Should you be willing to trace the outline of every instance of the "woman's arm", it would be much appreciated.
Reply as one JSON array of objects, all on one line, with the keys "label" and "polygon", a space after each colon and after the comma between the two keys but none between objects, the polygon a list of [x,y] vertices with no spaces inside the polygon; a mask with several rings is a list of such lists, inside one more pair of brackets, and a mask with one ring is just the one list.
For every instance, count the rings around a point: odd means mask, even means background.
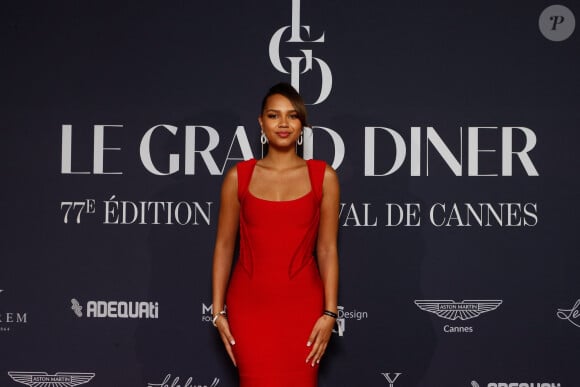
[{"label": "woman's arm", "polygon": [[[237,194],[237,172],[236,168],[232,168],[227,172],[222,185],[220,199],[220,206],[216,239],[213,257],[212,282],[212,297],[213,313],[214,317],[220,312],[224,310],[225,304],[225,297],[227,286],[231,271],[239,221],[239,214],[240,206]],[[234,364],[236,364],[232,349],[235,342],[231,334],[227,320],[224,316],[219,316],[215,322],[221,337],[228,353]]]},{"label": "woman's arm", "polygon": [[[319,269],[324,288],[325,304],[324,309],[337,314],[338,298],[338,284],[339,270],[337,240],[338,236],[338,225],[340,189],[337,174],[331,167],[327,166],[325,172],[323,186],[323,193],[320,214],[320,221],[317,244],[317,257]],[[312,349],[306,360],[307,362],[311,361],[313,366],[320,361],[329,341],[335,321],[333,317],[323,315],[317,321],[311,334],[307,345],[312,345]]]}]

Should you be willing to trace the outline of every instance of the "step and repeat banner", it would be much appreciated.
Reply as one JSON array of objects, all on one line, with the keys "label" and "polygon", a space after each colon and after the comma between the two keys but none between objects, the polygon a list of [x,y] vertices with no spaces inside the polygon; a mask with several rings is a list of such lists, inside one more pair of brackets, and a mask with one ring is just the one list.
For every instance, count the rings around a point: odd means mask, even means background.
[{"label": "step and repeat banner", "polygon": [[[241,160],[262,156],[257,119],[262,97],[270,86],[281,81],[291,82],[306,99],[311,121],[301,150],[305,158],[323,159],[337,170],[341,183],[339,248],[341,269],[339,320],[320,370],[320,386],[523,387],[572,387],[580,385],[580,269],[579,242],[580,42],[575,18],[580,14],[579,2],[488,2],[282,1],[206,2],[181,0],[161,2],[16,2],[4,6],[1,15],[2,41],[0,303],[0,386],[236,387],[238,377],[211,323],[211,263],[223,173]],[[278,307],[288,318],[279,335],[291,330],[302,310]]]}]

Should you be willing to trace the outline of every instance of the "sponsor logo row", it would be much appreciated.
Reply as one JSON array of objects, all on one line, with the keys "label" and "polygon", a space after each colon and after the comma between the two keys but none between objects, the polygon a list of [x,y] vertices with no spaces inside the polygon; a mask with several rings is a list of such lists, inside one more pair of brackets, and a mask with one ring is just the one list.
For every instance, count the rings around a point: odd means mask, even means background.
[{"label": "sponsor logo row", "polygon": [[[482,300],[467,300],[459,301],[438,299],[434,300],[427,299],[423,300],[414,300],[414,304],[421,310],[432,314],[444,320],[455,323],[443,325],[444,333],[474,333],[474,328],[466,322],[498,309],[503,304],[503,300],[498,299]],[[78,319],[160,319],[160,306],[158,301],[147,301],[89,300],[84,303],[73,297],[70,301],[70,310]],[[2,305],[1,299],[6,292],[0,289],[0,333],[28,324],[30,319],[29,312],[21,310],[6,310]],[[347,330],[347,324],[355,323],[369,318],[369,312],[356,309],[339,306],[337,323],[334,330],[338,336],[343,336]],[[555,314],[558,319],[568,322],[574,326],[580,328],[580,298],[567,308],[558,308]],[[213,314],[213,308],[211,304],[201,303],[201,321],[206,322],[211,322]]]},{"label": "sponsor logo row", "polygon": [[[50,374],[46,372],[23,372],[9,371],[8,375],[14,382],[26,385],[32,387],[42,386],[43,387],[72,387],[87,384],[95,378],[95,373],[87,372],[83,373],[73,372],[58,372],[54,374]],[[185,379],[167,373],[164,378],[159,382],[148,382],[145,387],[217,387],[221,380],[215,376],[210,382],[201,383],[192,377]],[[562,387],[561,383],[541,381],[537,382],[490,382],[480,385],[478,381],[472,380],[470,384],[466,383],[466,387],[480,387],[484,386],[491,387]],[[389,387],[396,387],[397,382],[404,379],[404,374],[401,372],[380,372]]]}]

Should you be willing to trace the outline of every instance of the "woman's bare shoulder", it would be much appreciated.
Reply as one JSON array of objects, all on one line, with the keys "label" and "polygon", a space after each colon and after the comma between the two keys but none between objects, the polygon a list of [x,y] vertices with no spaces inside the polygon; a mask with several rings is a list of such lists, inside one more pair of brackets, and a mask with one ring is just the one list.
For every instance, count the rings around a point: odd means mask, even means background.
[{"label": "woman's bare shoulder", "polygon": [[236,189],[237,191],[238,179],[238,173],[237,166],[232,166],[224,175],[223,181],[222,185],[223,189]]},{"label": "woman's bare shoulder", "polygon": [[331,184],[338,184],[338,175],[334,169],[330,165],[326,164],[325,166],[324,175],[324,183],[328,182],[327,181]]}]

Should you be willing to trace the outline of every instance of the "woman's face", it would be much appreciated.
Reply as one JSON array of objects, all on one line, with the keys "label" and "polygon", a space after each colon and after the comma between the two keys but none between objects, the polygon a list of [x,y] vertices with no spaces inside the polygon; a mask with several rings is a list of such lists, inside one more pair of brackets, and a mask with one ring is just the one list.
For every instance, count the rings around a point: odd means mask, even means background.
[{"label": "woman's face", "polygon": [[284,148],[290,146],[294,147],[295,143],[302,131],[302,123],[298,117],[296,110],[289,99],[279,94],[275,94],[268,97],[263,111],[261,115],[258,119],[261,127],[269,142],[269,146],[280,147]]}]

